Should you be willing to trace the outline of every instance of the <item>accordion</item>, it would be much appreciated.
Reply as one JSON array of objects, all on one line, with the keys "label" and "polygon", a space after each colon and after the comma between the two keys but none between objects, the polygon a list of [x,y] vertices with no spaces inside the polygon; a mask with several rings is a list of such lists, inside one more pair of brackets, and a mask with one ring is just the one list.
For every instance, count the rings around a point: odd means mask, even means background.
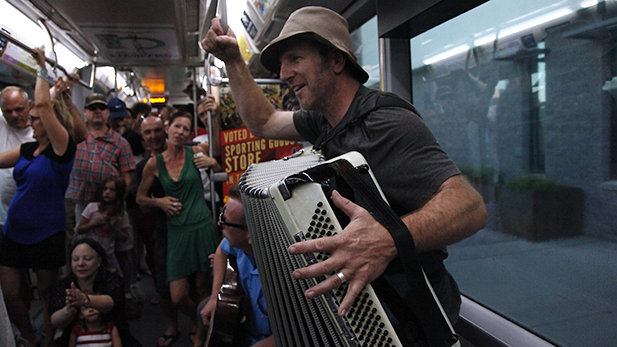
[{"label": "accordion", "polygon": [[[388,314],[390,310],[383,306],[371,284],[366,285],[344,317],[338,316],[337,310],[347,291],[347,282],[329,293],[308,300],[303,293],[324,278],[296,280],[292,276],[293,270],[328,259],[329,253],[315,253],[306,255],[291,255],[286,251],[291,244],[305,240],[331,236],[341,231],[349,221],[348,217],[328,201],[331,193],[334,189],[364,208],[361,194],[354,194],[353,188],[332,168],[331,163],[343,162],[359,175],[360,179],[370,185],[385,200],[367,163],[359,153],[351,152],[328,161],[314,151],[304,149],[287,158],[251,165],[242,176],[239,183],[246,218],[269,315],[270,322],[277,346],[297,347],[302,346],[404,346],[403,339],[398,336]],[[446,328],[447,343],[432,343],[419,327],[412,346],[448,346],[458,345],[456,336],[431,288],[431,299],[436,301],[442,326]],[[421,271],[422,281],[431,286]]]}]

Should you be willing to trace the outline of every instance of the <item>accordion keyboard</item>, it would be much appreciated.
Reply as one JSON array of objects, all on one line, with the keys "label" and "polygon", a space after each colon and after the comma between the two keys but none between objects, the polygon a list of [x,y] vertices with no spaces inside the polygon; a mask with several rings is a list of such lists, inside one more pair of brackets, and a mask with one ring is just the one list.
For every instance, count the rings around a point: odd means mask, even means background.
[{"label": "accordion keyboard", "polygon": [[[361,346],[395,346],[400,345],[388,318],[383,308],[380,304],[371,286],[366,286],[355,300],[346,316],[346,322],[349,328]],[[319,201],[315,204],[314,212],[309,223],[306,227],[307,232],[304,235],[306,239],[315,239],[323,237],[330,237],[336,235],[340,230],[340,226],[327,202]],[[343,299],[347,291],[347,284],[345,283],[333,291],[333,295],[335,300],[336,306],[332,309],[337,310],[339,304]],[[328,259],[330,253],[314,253],[315,261],[324,261]]]},{"label": "accordion keyboard", "polygon": [[294,187],[292,197],[283,197],[276,185],[281,179],[321,163],[316,155],[303,155],[285,162],[278,161],[255,164],[248,169],[240,181],[244,209],[267,305],[270,322],[277,345],[293,347],[336,346],[380,346],[387,347],[402,346],[383,307],[371,286],[367,285],[352,305],[345,317],[337,316],[338,306],[346,294],[347,284],[309,301],[303,294],[322,279],[295,280],[292,276],[294,270],[328,258],[328,253],[315,253],[311,255],[290,255],[286,250],[292,243],[315,238],[332,236],[343,230],[319,183],[300,184]]}]

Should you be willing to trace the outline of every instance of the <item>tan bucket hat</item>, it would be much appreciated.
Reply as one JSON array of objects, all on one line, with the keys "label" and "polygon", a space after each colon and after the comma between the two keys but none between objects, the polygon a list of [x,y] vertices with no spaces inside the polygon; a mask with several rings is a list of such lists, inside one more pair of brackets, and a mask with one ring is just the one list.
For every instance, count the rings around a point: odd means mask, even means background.
[{"label": "tan bucket hat", "polygon": [[362,83],[366,82],[369,76],[363,68],[357,63],[357,59],[354,53],[352,44],[346,19],[341,16],[337,13],[327,8],[315,6],[307,6],[299,9],[292,13],[285,23],[278,37],[273,40],[262,50],[260,58],[262,65],[272,72],[276,73],[280,72],[280,60],[281,49],[285,41],[299,35],[312,39],[318,42],[335,48],[346,54],[355,78]]}]

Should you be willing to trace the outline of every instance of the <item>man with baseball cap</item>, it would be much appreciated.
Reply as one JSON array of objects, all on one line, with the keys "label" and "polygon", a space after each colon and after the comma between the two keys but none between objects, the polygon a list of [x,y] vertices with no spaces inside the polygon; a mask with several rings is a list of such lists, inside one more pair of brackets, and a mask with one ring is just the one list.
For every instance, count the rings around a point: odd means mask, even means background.
[{"label": "man with baseball cap", "polygon": [[[485,226],[486,210],[481,197],[463,177],[458,169],[441,148],[414,108],[394,94],[367,89],[362,85],[369,77],[358,63],[353,50],[346,20],[336,13],[323,7],[302,7],[290,15],[278,37],[264,48],[260,57],[262,65],[278,74],[296,94],[302,110],[294,112],[276,111],[257,87],[240,53],[234,34],[229,28],[225,34],[218,19],[213,19],[211,28],[202,42],[203,49],[225,62],[230,84],[239,113],[253,134],[259,137],[309,141],[328,158],[352,151],[358,151],[366,158],[389,202],[411,233],[419,259],[451,322],[457,319],[460,303],[460,296],[456,283],[444,267],[443,260],[448,256],[444,246],[464,239]],[[348,282],[349,288],[338,312],[341,316],[345,314],[362,288],[385,272],[386,277],[400,267],[400,254],[390,233],[364,209],[334,192],[332,196],[334,203],[350,217],[351,221],[343,232],[333,237],[296,243],[289,248],[291,255],[319,251],[332,253],[328,260],[295,271],[293,276],[298,279],[318,277],[337,271],[339,276],[332,276],[306,291],[305,295],[310,298],[320,295]],[[400,288],[396,288],[402,296],[414,294]]]},{"label": "man with baseball cap", "polygon": [[126,103],[118,98],[113,98],[107,101],[107,106],[109,107],[110,111],[110,118],[127,118],[130,116],[127,111]]},{"label": "man with baseball cap", "polygon": [[[127,185],[130,186],[131,180],[131,173],[135,167],[135,162],[128,141],[111,129],[107,123],[110,115],[110,110],[105,95],[95,93],[86,97],[83,112],[86,119],[88,134],[86,140],[78,144],[73,169],[71,173],[69,186],[67,190],[66,197],[71,200],[75,207],[75,225],[79,224],[83,210],[88,203],[94,201],[97,185],[104,179],[111,176],[123,177]],[[72,206],[68,206],[68,210],[72,210]]]},{"label": "man with baseball cap", "polygon": [[101,94],[97,93],[93,93],[93,94],[87,96],[85,100],[84,108],[89,109],[87,108],[91,108],[94,105],[102,105],[103,107],[107,107],[107,102],[105,96]]}]

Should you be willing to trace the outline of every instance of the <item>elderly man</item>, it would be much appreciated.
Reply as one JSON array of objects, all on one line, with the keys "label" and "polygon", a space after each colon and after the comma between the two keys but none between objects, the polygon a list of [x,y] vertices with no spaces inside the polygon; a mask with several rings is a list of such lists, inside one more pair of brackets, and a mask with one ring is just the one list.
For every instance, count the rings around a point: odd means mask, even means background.
[{"label": "elderly man", "polygon": [[[23,89],[13,86],[5,88],[0,94],[0,108],[4,117],[0,117],[0,153],[14,148],[23,143],[33,141],[32,132],[32,128],[27,125],[28,117],[30,109],[32,103],[29,99],[28,94]],[[9,205],[15,193],[16,187],[15,182],[12,176],[13,168],[0,170],[0,226],[4,225]]]},{"label": "elderly man", "polygon": [[[451,321],[456,321],[460,305],[460,297],[456,283],[444,267],[443,260],[448,256],[444,246],[467,238],[486,224],[486,209],[480,196],[463,177],[458,169],[441,148],[428,128],[413,108],[395,95],[365,88],[363,84],[369,76],[356,61],[346,20],[335,12],[319,7],[304,7],[291,14],[278,37],[265,47],[260,58],[265,67],[279,74],[295,93],[303,110],[294,112],[276,111],[254,82],[239,50],[237,41],[231,29],[224,33],[218,19],[214,19],[211,28],[202,42],[203,48],[225,62],[230,84],[239,113],[254,135],[261,137],[311,142],[329,158],[354,150],[360,152],[368,161],[392,208],[399,215],[411,234],[420,261]],[[312,298],[332,290],[347,280],[349,288],[338,312],[341,316],[345,314],[362,288],[385,272],[392,273],[398,266],[386,268],[393,262],[400,264],[400,253],[391,234],[364,209],[335,192],[332,196],[335,204],[350,216],[351,223],[337,236],[293,244],[289,249],[291,255],[319,251],[332,253],[328,260],[294,271],[296,279],[319,277],[336,270],[340,275],[332,276],[306,291],[305,296]],[[409,295],[403,288],[401,296]]]},{"label": "elderly man", "polygon": [[[10,86],[3,89],[0,93],[0,108],[4,117],[0,117],[0,153],[14,148],[26,142],[34,141],[32,134],[32,128],[27,125],[29,111],[32,103],[29,99],[28,95],[23,89],[14,86]],[[16,185],[12,175],[13,173],[13,168],[0,169],[0,228],[5,224],[9,205],[16,191]],[[13,334],[6,309],[3,299],[0,299],[0,313],[0,317],[3,317],[1,324],[0,333],[3,337],[0,342],[9,345],[15,345]],[[0,296],[2,295],[0,288]]]}]

